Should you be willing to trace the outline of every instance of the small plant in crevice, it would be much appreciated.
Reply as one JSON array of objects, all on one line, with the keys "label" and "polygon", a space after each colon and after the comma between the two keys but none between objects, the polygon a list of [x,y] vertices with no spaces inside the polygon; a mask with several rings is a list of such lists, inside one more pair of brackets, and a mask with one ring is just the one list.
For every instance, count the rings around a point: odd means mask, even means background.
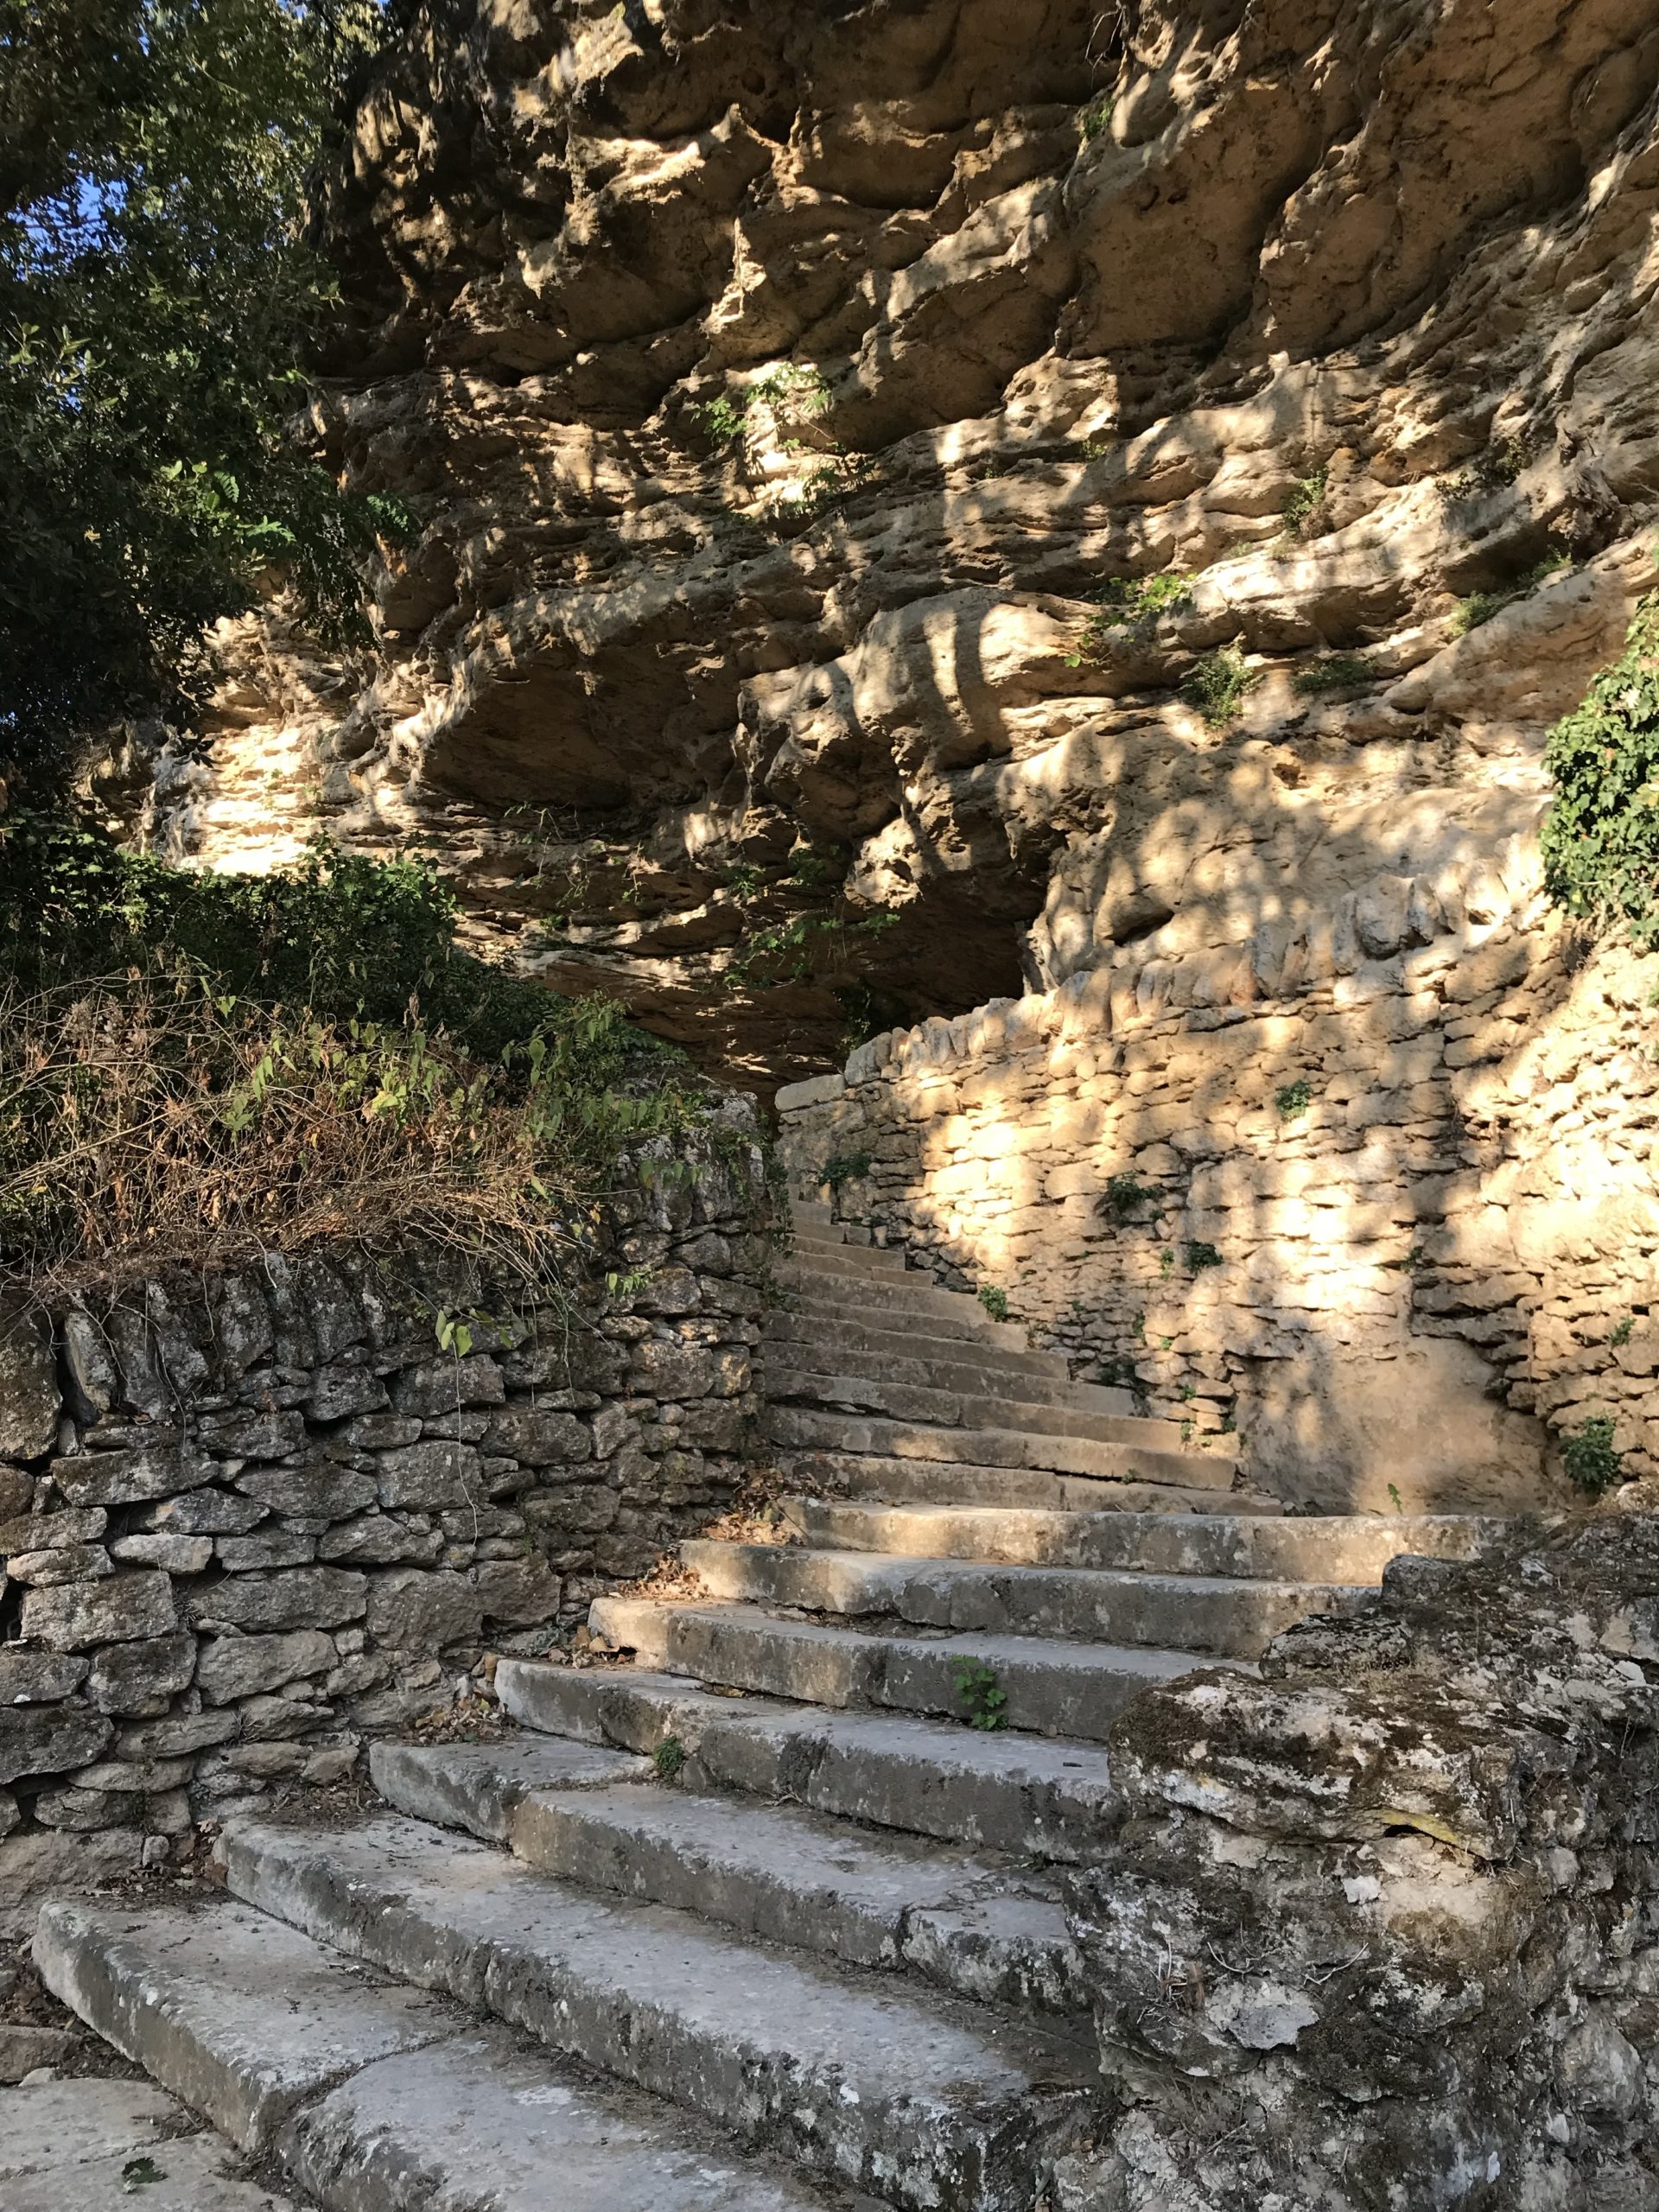
[{"label": "small plant in crevice", "polygon": [[1465,503],[1515,483],[1534,457],[1537,447],[1529,435],[1516,435],[1496,442],[1454,476],[1441,480],[1435,489],[1442,504],[1448,507]]},{"label": "small plant in crevice", "polygon": [[1247,695],[1260,682],[1260,672],[1249,668],[1237,649],[1224,649],[1199,658],[1179,690],[1185,702],[1196,710],[1209,727],[1218,729],[1229,727],[1238,716]]},{"label": "small plant in crevice", "polygon": [[1574,1485],[1592,1496],[1600,1496],[1621,1480],[1623,1454],[1614,1446],[1615,1421],[1611,1415],[1590,1417],[1578,1433],[1567,1439],[1562,1446],[1564,1471]]},{"label": "small plant in crevice", "polygon": [[1109,127],[1116,99],[1114,93],[1108,92],[1100,94],[1079,111],[1078,125],[1082,140],[1084,143],[1090,143]]},{"label": "small plant in crevice", "polygon": [[861,1180],[870,1173],[873,1157],[867,1149],[852,1153],[832,1155],[820,1172],[819,1181],[838,1194],[843,1185],[850,1181]]},{"label": "small plant in crevice", "polygon": [[1300,695],[1314,696],[1361,688],[1376,680],[1377,672],[1371,662],[1362,656],[1349,654],[1333,654],[1314,662],[1298,671],[1294,679],[1294,688]]},{"label": "small plant in crevice", "polygon": [[1118,1355],[1102,1359],[1097,1367],[1095,1380],[1102,1387],[1139,1389],[1139,1379],[1135,1361],[1127,1356]]},{"label": "small plant in crevice", "polygon": [[1166,1278],[1173,1274],[1175,1262],[1175,1255],[1173,1246],[1166,1245],[1160,1249],[1159,1261],[1160,1276]]},{"label": "small plant in crevice", "polygon": [[998,1322],[1006,1322],[1008,1318],[1009,1308],[1007,1293],[1001,1287],[988,1285],[981,1287],[977,1294],[979,1303],[990,1318]]},{"label": "small plant in crevice", "polygon": [[1452,619],[1455,635],[1463,636],[1484,625],[1500,612],[1528,596],[1553,575],[1571,565],[1569,555],[1560,551],[1546,558],[1509,587],[1490,591],[1477,591],[1461,601]]},{"label": "small plant in crevice", "polygon": [[1194,1429],[1194,1421],[1189,1418],[1183,1420],[1179,1425],[1179,1436],[1182,1446],[1191,1443]]},{"label": "small plant in crevice", "polygon": [[1619,1348],[1628,1344],[1630,1340],[1634,1325],[1634,1316],[1627,1314],[1611,1332],[1609,1340],[1611,1346]]},{"label": "small plant in crevice", "polygon": [[1298,537],[1306,536],[1309,526],[1322,508],[1327,487],[1328,471],[1322,467],[1312,474],[1296,481],[1287,497],[1282,512],[1288,533]]},{"label": "small plant in crevice", "polygon": [[1294,1083],[1282,1086],[1275,1094],[1275,1109],[1281,1121],[1287,1122],[1297,1119],[1306,1114],[1313,1100],[1310,1087],[1306,1078],[1300,1078]]},{"label": "small plant in crevice", "polygon": [[1399,1516],[1404,1510],[1402,1494],[1397,1484],[1391,1481],[1386,1485],[1393,1512]]},{"label": "small plant in crevice", "polygon": [[1156,1194],[1152,1189],[1141,1184],[1132,1172],[1112,1175],[1106,1184],[1103,1203],[1116,1223],[1122,1226],[1131,1221]]},{"label": "small plant in crevice", "polygon": [[960,1656],[952,1661],[957,1692],[968,1726],[985,1732],[996,1732],[1006,1726],[1007,1692],[1001,1686],[995,1670],[988,1663],[977,1658]]},{"label": "small plant in crevice", "polygon": [[671,1783],[678,1777],[686,1764],[688,1754],[684,1745],[677,1736],[670,1735],[663,1739],[652,1754],[652,1763],[658,1779],[664,1783]]},{"label": "small plant in crevice", "polygon": [[1146,1309],[1137,1309],[1131,1318],[1130,1334],[1133,1340],[1144,1344],[1146,1341]]},{"label": "small plant in crevice", "polygon": [[1196,1275],[1223,1264],[1223,1256],[1214,1245],[1205,1242],[1189,1240],[1183,1246],[1183,1261],[1188,1273]]},{"label": "small plant in crevice", "polygon": [[1122,576],[1109,579],[1096,595],[1097,610],[1089,618],[1078,648],[1066,658],[1066,666],[1076,668],[1098,658],[1110,631],[1126,627],[1144,631],[1155,623],[1160,616],[1191,601],[1192,577],[1182,572],[1172,570],[1140,578]]}]

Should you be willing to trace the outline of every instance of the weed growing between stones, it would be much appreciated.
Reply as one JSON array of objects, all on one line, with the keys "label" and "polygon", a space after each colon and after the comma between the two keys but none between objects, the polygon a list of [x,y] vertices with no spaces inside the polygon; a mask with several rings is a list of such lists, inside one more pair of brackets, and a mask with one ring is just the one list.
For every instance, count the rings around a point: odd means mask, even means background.
[{"label": "weed growing between stones", "polygon": [[1180,690],[1182,698],[1213,728],[1224,728],[1238,717],[1245,697],[1260,680],[1259,671],[1249,670],[1237,649],[1226,649],[1205,655],[1197,663]]},{"label": "weed growing between stones", "polygon": [[982,1307],[994,1320],[1005,1323],[1008,1317],[1008,1299],[1005,1290],[993,1286],[982,1286],[978,1291],[978,1300]]},{"label": "weed growing between stones", "polygon": [[871,1155],[866,1149],[854,1153],[834,1155],[825,1163],[819,1179],[837,1193],[845,1183],[861,1179],[869,1174],[872,1164]]},{"label": "weed growing between stones", "polygon": [[1196,1275],[1223,1264],[1223,1255],[1214,1245],[1205,1242],[1189,1241],[1183,1245],[1183,1261],[1188,1273]]},{"label": "weed growing between stones", "polygon": [[1562,1462],[1568,1478],[1574,1484],[1592,1496],[1600,1496],[1621,1480],[1623,1455],[1614,1446],[1615,1421],[1611,1416],[1597,1416],[1587,1420],[1582,1430],[1564,1440]]},{"label": "weed growing between stones", "polygon": [[1300,1078],[1294,1082],[1281,1087],[1275,1095],[1275,1108],[1281,1121],[1288,1122],[1300,1118],[1308,1111],[1311,1104],[1311,1091],[1307,1080]]},{"label": "weed growing between stones", "polygon": [[1147,1203],[1157,1194],[1141,1184],[1133,1173],[1122,1173],[1112,1176],[1106,1184],[1103,1203],[1114,1221],[1121,1226],[1133,1220]]},{"label": "weed growing between stones", "polygon": [[1078,122],[1081,138],[1084,143],[1090,143],[1109,127],[1115,107],[1115,95],[1107,92],[1098,96],[1080,111]]},{"label": "weed growing between stones", "polygon": [[1611,1346],[1615,1348],[1623,1347],[1630,1342],[1634,1327],[1634,1316],[1627,1314],[1612,1332],[1609,1340]]},{"label": "weed growing between stones", "polygon": [[1121,577],[1109,579],[1096,595],[1098,610],[1089,617],[1078,649],[1066,657],[1065,665],[1077,669],[1098,658],[1111,631],[1120,628],[1147,629],[1162,615],[1191,601],[1192,577],[1182,572],[1173,570],[1141,578]]},{"label": "weed growing between stones", "polygon": [[968,1726],[988,1733],[1002,1729],[1006,1725],[1007,1697],[994,1669],[982,1660],[962,1656],[952,1662],[957,1694]]},{"label": "weed growing between stones", "polygon": [[666,1784],[673,1783],[684,1767],[688,1755],[683,1742],[675,1735],[664,1738],[652,1754],[652,1762],[658,1780]]}]

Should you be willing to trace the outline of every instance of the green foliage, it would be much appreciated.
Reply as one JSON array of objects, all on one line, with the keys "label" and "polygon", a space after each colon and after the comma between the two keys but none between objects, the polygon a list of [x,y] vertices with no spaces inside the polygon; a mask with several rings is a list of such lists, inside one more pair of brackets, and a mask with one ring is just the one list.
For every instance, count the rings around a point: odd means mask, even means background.
[{"label": "green foliage", "polygon": [[1166,1244],[1160,1248],[1159,1255],[1160,1274],[1161,1277],[1167,1278],[1173,1274],[1175,1262],[1174,1247]]},{"label": "green foliage", "polygon": [[1121,1225],[1128,1223],[1156,1193],[1150,1188],[1141,1184],[1133,1173],[1122,1173],[1110,1177],[1105,1187],[1103,1204],[1113,1219]]},{"label": "green foliage", "polygon": [[819,1179],[837,1193],[845,1183],[861,1179],[869,1174],[873,1158],[867,1149],[833,1156],[825,1163]]},{"label": "green foliage", "polygon": [[861,946],[899,925],[899,915],[884,908],[854,921],[837,912],[801,912],[748,933],[725,971],[723,988],[732,991],[849,976]]},{"label": "green foliage", "polygon": [[131,2157],[124,2162],[120,2171],[122,2193],[132,2193],[143,2187],[159,2183],[167,2178],[166,2171],[159,2166],[154,2158],[146,2154]]},{"label": "green foliage", "polygon": [[1593,1497],[1601,1495],[1621,1480],[1622,1454],[1614,1447],[1615,1421],[1611,1415],[1589,1418],[1581,1431],[1564,1440],[1562,1462],[1570,1481]]},{"label": "green foliage", "polygon": [[1453,477],[1442,480],[1437,488],[1442,504],[1450,506],[1464,504],[1516,482],[1533,457],[1535,446],[1529,437],[1515,436],[1491,444],[1475,461]]},{"label": "green foliage", "polygon": [[1005,1728],[1007,1696],[993,1667],[976,1657],[959,1656],[952,1662],[957,1694],[968,1726],[989,1733]]},{"label": "green foliage", "polygon": [[324,631],[342,638],[357,627],[360,563],[379,538],[406,532],[410,518],[393,500],[346,496],[296,444],[304,347],[333,311],[331,276],[302,238],[305,178],[327,141],[343,79],[381,30],[371,0],[291,7],[285,0],[0,0],[0,746],[13,770],[47,783],[61,773],[73,741],[99,721],[190,692],[199,640],[214,620],[247,606],[267,573],[279,570]]},{"label": "green foliage", "polygon": [[1313,474],[1295,482],[1287,497],[1282,511],[1288,531],[1297,536],[1304,535],[1323,504],[1327,486],[1327,470],[1321,468]]},{"label": "green foliage", "polygon": [[978,1292],[978,1300],[982,1306],[993,1319],[998,1322],[1007,1321],[1009,1309],[1007,1295],[1005,1290],[993,1286],[982,1286]]},{"label": "green foliage", "polygon": [[1320,659],[1298,671],[1294,680],[1295,691],[1306,696],[1357,689],[1375,681],[1376,671],[1370,662],[1360,655],[1334,654]]},{"label": "green foliage", "polygon": [[1228,727],[1238,715],[1246,696],[1260,680],[1259,672],[1248,668],[1240,652],[1233,649],[1214,652],[1199,658],[1181,690],[1181,696],[1213,728]]},{"label": "green foliage", "polygon": [[1460,637],[1482,626],[1500,612],[1531,594],[1542,582],[1570,563],[1566,553],[1556,553],[1541,561],[1511,586],[1491,591],[1476,592],[1460,601],[1452,619],[1453,632]]},{"label": "green foliage", "polygon": [[684,1768],[688,1756],[685,1746],[677,1735],[670,1735],[663,1739],[652,1754],[652,1762],[658,1779],[664,1783],[672,1783]]},{"label": "green foliage", "polygon": [[1137,1309],[1131,1318],[1130,1332],[1133,1340],[1144,1344],[1146,1338],[1146,1323],[1147,1316],[1144,1309]]},{"label": "green foliage", "polygon": [[1311,1103],[1311,1090],[1306,1078],[1299,1079],[1281,1088],[1275,1095],[1275,1108],[1281,1121],[1288,1121],[1299,1118],[1308,1111]]},{"label": "green foliage", "polygon": [[1102,1360],[1097,1366],[1096,1380],[1102,1386],[1135,1389],[1139,1388],[1139,1377],[1135,1360],[1125,1355],[1118,1355]]},{"label": "green foliage", "polygon": [[1160,616],[1190,601],[1192,577],[1179,571],[1170,571],[1145,577],[1118,577],[1109,579],[1096,595],[1098,611],[1090,616],[1077,650],[1066,657],[1066,665],[1076,668],[1099,656],[1112,629],[1128,626],[1143,630],[1154,624]]},{"label": "green foliage", "polygon": [[1217,1248],[1206,1242],[1189,1241],[1183,1244],[1183,1260],[1188,1273],[1194,1275],[1223,1264],[1222,1255]]},{"label": "green foliage", "polygon": [[1632,1336],[1634,1325],[1634,1316],[1627,1314],[1611,1332],[1609,1341],[1612,1347],[1620,1348],[1629,1344]]},{"label": "green foliage", "polygon": [[711,401],[696,404],[692,411],[702,422],[710,439],[716,444],[729,443],[741,436],[746,426],[747,410],[740,408],[723,394]]},{"label": "green foliage", "polygon": [[1598,922],[1624,921],[1637,944],[1649,950],[1659,942],[1659,592],[1649,592],[1639,604],[1621,658],[1595,677],[1583,702],[1553,728],[1544,754],[1555,791],[1541,836],[1547,892],[1571,913]]},{"label": "green foliage", "polygon": [[1115,95],[1109,92],[1100,94],[1080,111],[1078,123],[1082,141],[1086,144],[1109,128],[1115,108]]}]

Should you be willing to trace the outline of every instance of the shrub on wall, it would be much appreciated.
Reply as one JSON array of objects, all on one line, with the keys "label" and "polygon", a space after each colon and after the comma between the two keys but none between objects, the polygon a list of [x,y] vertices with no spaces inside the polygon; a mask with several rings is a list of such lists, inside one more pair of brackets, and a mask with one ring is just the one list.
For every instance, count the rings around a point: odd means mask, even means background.
[{"label": "shrub on wall", "polygon": [[1622,657],[1595,678],[1582,704],[1554,728],[1545,753],[1556,794],[1541,833],[1546,887],[1552,899],[1574,914],[1599,922],[1624,921],[1638,944],[1649,950],[1659,941],[1659,592],[1650,592],[1640,601]]}]

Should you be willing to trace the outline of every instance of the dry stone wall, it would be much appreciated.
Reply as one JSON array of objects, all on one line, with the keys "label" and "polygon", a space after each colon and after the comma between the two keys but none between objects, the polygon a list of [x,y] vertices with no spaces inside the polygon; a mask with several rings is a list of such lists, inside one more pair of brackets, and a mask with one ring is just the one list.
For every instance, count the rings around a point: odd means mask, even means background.
[{"label": "dry stone wall", "polygon": [[[651,1148],[589,1254],[590,1279],[573,1305],[531,1305],[447,1257],[280,1256],[205,1281],[170,1277],[41,1314],[13,1304],[4,1334],[0,1411],[0,1925],[13,1924],[40,1889],[162,1857],[194,1823],[257,1804],[289,1783],[334,1783],[353,1774],[365,1738],[397,1730],[482,1686],[499,1652],[541,1654],[558,1643],[600,1590],[645,1572],[676,1539],[707,1523],[742,1479],[754,1406],[752,1368],[771,1245],[756,1230],[767,1186],[747,1108],[730,1107],[723,1141]],[[459,1317],[469,1337],[440,1349],[438,1316]]]},{"label": "dry stone wall", "polygon": [[1067,2181],[1064,2212],[1651,2212],[1659,2202],[1651,2132],[1659,1962],[1659,1499],[1646,1484],[1626,1497],[1635,1510],[1586,1516],[1475,1567],[1402,1558],[1390,1567],[1379,1608],[1357,1620],[1304,1622],[1268,1649],[1259,1679],[1210,1669],[1143,1694],[1116,1723],[1110,1749],[1123,1815],[1099,1862],[1070,1884],[1069,1915],[1093,1986],[1104,2075],[1122,2108],[1108,2145]]},{"label": "dry stone wall", "polygon": [[1659,1201],[1651,1166],[1658,963],[1582,941],[1541,899],[1535,842],[1516,838],[1496,853],[1428,874],[1379,880],[1280,945],[1259,938],[1174,959],[1128,951],[1050,990],[876,1039],[835,1075],[780,1093],[786,1160],[801,1188],[833,1176],[843,1214],[903,1244],[945,1285],[1004,1292],[1012,1314],[1086,1376],[1130,1382],[1197,1442],[1236,1429],[1248,1479],[1292,1503],[1325,1510],[1503,1509],[1562,1500],[1560,1443],[1609,1420],[1624,1476],[1659,1472]]}]

